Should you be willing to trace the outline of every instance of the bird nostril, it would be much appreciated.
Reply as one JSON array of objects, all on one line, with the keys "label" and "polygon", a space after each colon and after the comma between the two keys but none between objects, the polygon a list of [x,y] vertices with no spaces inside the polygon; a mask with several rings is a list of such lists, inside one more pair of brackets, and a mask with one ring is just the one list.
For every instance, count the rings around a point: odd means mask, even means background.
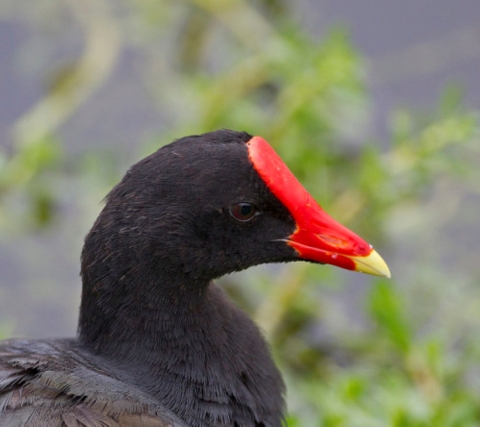
[{"label": "bird nostril", "polygon": [[330,245],[334,245],[336,247],[345,247],[349,244],[347,241],[331,236],[320,234],[316,234],[317,237]]}]

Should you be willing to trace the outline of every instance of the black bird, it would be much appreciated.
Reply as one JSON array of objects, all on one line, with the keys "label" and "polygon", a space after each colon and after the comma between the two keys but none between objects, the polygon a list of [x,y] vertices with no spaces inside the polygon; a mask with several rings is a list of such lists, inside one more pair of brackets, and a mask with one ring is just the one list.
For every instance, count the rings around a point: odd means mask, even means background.
[{"label": "black bird", "polygon": [[220,130],[202,135],[182,138],[162,148],[133,166],[107,197],[105,207],[86,238],[82,254],[81,273],[83,284],[78,339],[10,340],[0,344],[0,426],[72,426],[280,427],[284,417],[284,385],[263,338],[256,326],[211,280],[262,263],[306,260],[389,277],[388,267],[370,245],[326,215],[296,179],[266,141],[243,132]]}]

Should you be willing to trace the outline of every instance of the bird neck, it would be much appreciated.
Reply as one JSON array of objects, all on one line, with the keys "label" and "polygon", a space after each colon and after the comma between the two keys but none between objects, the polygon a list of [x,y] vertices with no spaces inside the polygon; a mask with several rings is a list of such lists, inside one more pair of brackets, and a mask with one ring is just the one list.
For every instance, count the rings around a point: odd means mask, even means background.
[{"label": "bird neck", "polygon": [[123,359],[136,358],[158,351],[163,345],[165,340],[169,340],[178,335],[178,339],[183,338],[179,330],[186,327],[194,318],[193,314],[203,312],[209,298],[208,280],[191,281],[170,265],[166,268],[161,266],[147,265],[143,261],[122,262],[112,265],[114,260],[110,259],[102,265],[97,264],[87,270],[82,270],[83,288],[79,322],[79,337],[81,342],[95,353],[105,355],[117,355]]},{"label": "bird neck", "polygon": [[[135,265],[127,269],[115,269],[119,274],[104,274],[98,277],[113,280],[108,286],[100,279],[90,283],[84,281],[90,278],[88,274],[83,274],[84,283],[79,328],[79,341],[82,346],[117,366],[120,379],[130,382],[156,398],[191,426],[228,425],[228,420],[240,420],[240,426],[280,426],[283,412],[283,384],[278,371],[271,359],[267,346],[254,323],[232,303],[220,288],[207,282],[186,277],[179,272],[161,270],[158,266]],[[130,377],[123,378],[125,371]]]}]

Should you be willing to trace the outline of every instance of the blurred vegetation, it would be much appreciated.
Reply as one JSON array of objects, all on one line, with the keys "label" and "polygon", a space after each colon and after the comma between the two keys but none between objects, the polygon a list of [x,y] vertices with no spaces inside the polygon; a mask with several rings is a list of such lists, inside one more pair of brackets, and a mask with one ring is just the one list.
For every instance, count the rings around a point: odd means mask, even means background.
[{"label": "blurred vegetation", "polygon": [[[307,34],[293,17],[286,1],[198,0],[169,1],[37,0],[35,9],[27,2],[8,0],[0,7],[1,19],[24,22],[29,25],[46,26],[46,22],[70,28],[82,41],[82,49],[72,62],[55,62],[49,69],[50,80],[44,97],[15,123],[13,144],[0,152],[0,233],[29,233],[41,228],[55,228],[55,218],[65,201],[65,192],[77,191],[76,198],[97,201],[122,175],[125,165],[180,136],[223,128],[244,130],[267,138],[301,181],[331,215],[371,241],[391,265],[393,280],[349,276],[335,269],[303,263],[256,268],[221,280],[235,300],[255,317],[268,336],[288,384],[289,427],[431,426],[464,427],[480,425],[480,329],[479,247],[463,247],[461,233],[478,232],[478,221],[468,204],[479,202],[479,113],[463,110],[459,88],[445,88],[434,111],[422,112],[399,108],[391,117],[389,140],[376,141],[368,134],[373,119],[368,90],[368,63],[354,47],[345,29],[335,27],[321,41]],[[116,148],[92,148],[69,155],[61,130],[68,119],[107,82],[125,51],[137,56],[136,64],[152,106],[164,124],[162,133],[135,142],[138,149],[131,158],[117,162]]]}]

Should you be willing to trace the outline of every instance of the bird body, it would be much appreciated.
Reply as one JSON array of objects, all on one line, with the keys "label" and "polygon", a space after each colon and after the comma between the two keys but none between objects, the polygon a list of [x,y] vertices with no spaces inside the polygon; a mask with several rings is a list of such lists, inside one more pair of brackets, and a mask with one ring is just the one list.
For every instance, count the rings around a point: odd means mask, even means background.
[{"label": "bird body", "polygon": [[267,143],[246,133],[224,130],[183,138],[164,147],[133,166],[108,196],[106,205],[85,240],[81,271],[83,286],[78,338],[67,340],[27,341],[12,340],[0,344],[0,426],[68,426],[280,427],[285,416],[284,385],[263,338],[255,324],[212,282],[215,278],[262,263],[308,260],[375,274],[389,275],[388,268],[371,246],[327,216],[302,187]]},{"label": "bird body", "polygon": [[18,427],[22,426],[35,427],[60,426],[97,427],[123,426],[182,427],[186,425],[150,396],[128,383],[117,378],[110,365],[107,369],[102,368],[105,361],[80,349],[74,340],[45,340],[9,340],[0,344],[0,427]]}]

